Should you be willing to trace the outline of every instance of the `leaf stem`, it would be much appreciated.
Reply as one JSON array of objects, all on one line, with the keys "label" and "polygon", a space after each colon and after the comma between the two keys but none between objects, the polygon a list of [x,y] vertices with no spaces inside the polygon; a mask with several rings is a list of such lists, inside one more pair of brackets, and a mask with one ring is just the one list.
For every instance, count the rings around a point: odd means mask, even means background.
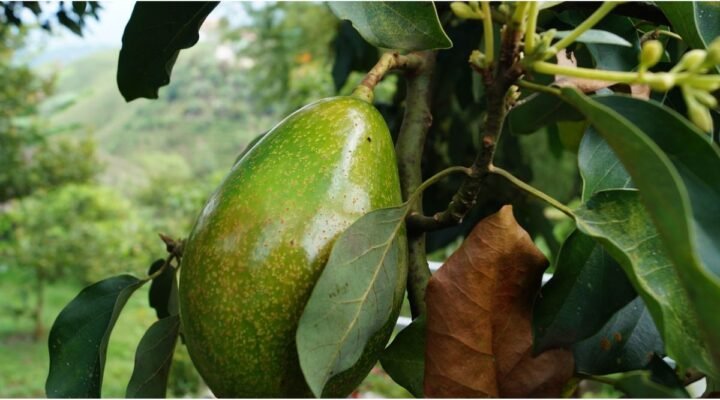
[{"label": "leaf stem", "polygon": [[436,183],[447,176],[456,173],[463,173],[469,176],[472,172],[471,168],[466,167],[462,166],[454,166],[445,169],[437,173],[426,180],[422,183],[408,199],[408,203],[411,203],[417,200],[424,190]]},{"label": "leaf stem", "polygon": [[622,3],[618,1],[606,1],[584,21],[574,29],[565,37],[559,41],[548,50],[550,50],[545,58],[546,59],[551,57],[559,51],[564,49],[574,42],[578,37],[598,23],[618,5]]},{"label": "leaf stem", "polygon": [[489,1],[482,1],[481,5],[483,13],[483,23],[484,45],[486,61],[488,65],[491,65],[494,60],[494,41],[493,26],[492,15],[489,3]]},{"label": "leaf stem", "polygon": [[510,173],[510,172],[498,167],[491,165],[489,171],[492,173],[502,176],[519,188],[531,195],[546,202],[548,204],[554,207],[565,214],[575,221],[576,217],[569,208],[550,196],[546,194],[534,187],[524,182]]},{"label": "leaf stem", "polygon": [[561,92],[558,88],[556,88],[549,86],[539,84],[529,81],[523,80],[519,80],[516,84],[520,87],[532,90],[537,92],[541,92],[555,95],[559,96]]}]

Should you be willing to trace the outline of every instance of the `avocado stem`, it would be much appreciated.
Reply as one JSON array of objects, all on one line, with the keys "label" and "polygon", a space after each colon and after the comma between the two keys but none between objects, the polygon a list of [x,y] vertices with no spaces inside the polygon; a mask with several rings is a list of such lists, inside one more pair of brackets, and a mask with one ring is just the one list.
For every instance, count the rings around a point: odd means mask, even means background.
[{"label": "avocado stem", "polygon": [[406,70],[413,71],[422,67],[424,61],[423,57],[413,53],[405,55],[402,55],[397,52],[389,52],[383,54],[375,65],[371,69],[353,92],[351,96],[372,103],[373,97],[373,91],[375,87],[384,77],[390,70]]}]

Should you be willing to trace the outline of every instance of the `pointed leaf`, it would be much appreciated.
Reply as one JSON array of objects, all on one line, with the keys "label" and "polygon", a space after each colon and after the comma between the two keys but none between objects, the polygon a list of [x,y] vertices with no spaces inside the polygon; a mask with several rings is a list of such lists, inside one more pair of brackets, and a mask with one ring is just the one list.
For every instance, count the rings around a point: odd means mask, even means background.
[{"label": "pointed leaf", "polygon": [[650,315],[641,298],[637,298],[617,312],[600,331],[593,336],[579,343],[573,348],[576,364],[576,371],[582,373],[593,375],[603,375],[640,369],[646,367],[655,354],[663,354],[664,346],[661,338]]},{"label": "pointed leaf", "polygon": [[434,4],[430,2],[386,2],[382,1],[372,2],[364,2],[348,1],[346,2],[332,2],[328,3],[332,11],[338,18],[350,20],[355,27],[365,40],[377,47],[409,51],[440,49],[446,49],[452,47],[452,43],[441,26]]},{"label": "pointed leaf", "polygon": [[658,2],[657,5],[662,11],[671,23],[674,31],[678,33],[689,46],[696,49],[705,49],[716,37],[720,36],[720,24],[717,23],[720,19],[720,6],[717,2],[705,1],[699,1],[685,2],[674,1],[670,2]]},{"label": "pointed leaf", "polygon": [[148,330],[142,338],[136,352],[134,369],[126,391],[126,398],[165,398],[172,359],[177,341],[181,321],[177,315],[173,315],[155,322]]},{"label": "pointed leaf", "polygon": [[558,255],[555,272],[551,280],[542,288],[534,307],[533,314],[534,340],[535,351],[539,352],[555,347],[569,346],[598,332],[615,313],[638,296],[617,262],[598,245],[595,240],[579,231],[574,231],[565,241]]},{"label": "pointed leaf", "polygon": [[639,193],[634,189],[601,191],[575,211],[578,229],[599,240],[605,249],[620,263],[647,306],[662,335],[669,355],[682,365],[708,369],[711,364],[710,357],[700,335],[698,317],[686,292],[684,291],[677,272],[668,256],[650,217],[640,201]]},{"label": "pointed leaf", "polygon": [[604,139],[603,139],[592,126],[588,128],[581,141],[578,153],[578,161],[580,173],[583,179],[583,187],[582,198],[585,200],[589,199],[595,193],[601,190],[632,187],[632,182],[630,176],[620,161]]},{"label": "pointed leaf", "polygon": [[49,334],[50,367],[46,383],[46,393],[48,397],[74,397],[79,398],[100,397],[107,348],[111,332],[120,313],[131,294],[146,281],[127,275],[121,275],[98,282],[82,290],[59,314]]},{"label": "pointed leaf", "polygon": [[[159,276],[152,280],[148,295],[149,303],[151,307],[155,309],[158,319],[162,319],[172,315],[178,315],[177,286],[177,281],[175,275],[175,268],[168,266]],[[148,275],[151,275],[160,269],[165,263],[165,259],[161,259],[154,262],[148,271]]]},{"label": "pointed leaf", "polygon": [[193,46],[199,39],[199,29],[207,16],[219,2],[137,2],[124,31],[118,64],[117,81],[120,92],[128,102],[141,97],[152,99],[157,99],[159,87],[169,84],[172,69],[180,51]]},{"label": "pointed leaf", "polygon": [[423,390],[424,362],[426,322],[425,314],[417,318],[397,335],[389,347],[385,349],[380,358],[381,365],[394,381],[407,390],[418,399],[424,397]]},{"label": "pointed leaf", "polygon": [[[632,44],[625,39],[619,36],[614,33],[602,30],[593,29],[589,29],[575,39],[576,42],[604,44],[627,47],[632,47]],[[554,36],[555,39],[561,39],[566,37],[573,31],[557,31]]]},{"label": "pointed leaf", "polygon": [[[681,282],[699,323],[698,329],[714,354],[715,365],[706,358],[696,367],[710,376],[720,376],[720,315],[714,305],[720,303],[720,207],[720,175],[707,172],[720,169],[720,151],[700,132],[675,112],[653,101],[645,101],[622,96],[607,96],[591,99],[569,88],[563,88],[561,96],[585,114],[621,160],[642,194],[641,198],[653,221]],[[672,355],[680,350],[681,343],[672,343],[664,336],[670,355],[683,365],[690,366],[696,362],[691,359],[679,359]],[[655,319],[658,325],[663,321]]]},{"label": "pointed leaf", "polygon": [[528,397],[541,396],[558,397],[565,382],[572,377],[573,362],[570,351],[560,349],[548,351],[536,357],[532,355],[531,315],[532,303],[548,261],[534,245],[527,232],[520,227],[514,219],[511,206],[505,206],[497,213],[481,221],[473,230],[462,245],[431,278],[427,288],[427,333],[425,359],[424,394],[429,397]]},{"label": "pointed leaf", "polygon": [[[359,360],[368,342],[389,323],[394,323],[398,311],[396,306],[403,296],[407,271],[407,246],[404,221],[408,208],[405,204],[397,207],[377,210],[364,215],[340,235],[334,245],[325,268],[316,284],[300,319],[296,337],[299,360],[308,385],[315,395],[320,397],[326,385],[331,378],[354,367]],[[384,342],[390,338],[381,338]]]}]

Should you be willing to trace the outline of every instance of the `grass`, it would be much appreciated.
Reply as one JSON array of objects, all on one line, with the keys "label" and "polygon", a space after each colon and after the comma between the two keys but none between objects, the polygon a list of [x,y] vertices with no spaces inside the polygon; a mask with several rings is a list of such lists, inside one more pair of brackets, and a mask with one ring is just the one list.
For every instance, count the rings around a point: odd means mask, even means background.
[{"label": "grass", "polygon": [[[56,282],[46,287],[46,305],[42,317],[46,332],[39,341],[32,341],[34,325],[29,311],[21,314],[18,310],[27,310],[35,302],[32,281],[20,274],[5,271],[0,273],[0,291],[5,299],[0,306],[0,398],[12,398],[45,397],[44,387],[49,365],[49,358],[47,346],[47,334],[55,319],[64,306],[78,294],[83,286],[65,282]],[[147,304],[147,286],[139,289],[129,300],[116,324],[109,344],[102,391],[102,397],[122,398],[133,370],[135,349],[145,331],[156,319],[154,312]],[[173,365],[169,395],[174,397],[187,396],[198,397],[204,390],[183,346],[178,346]],[[370,394],[388,398],[411,397],[406,391],[395,383],[378,365],[358,388],[360,396]]]},{"label": "grass", "polygon": [[[55,283],[47,287],[46,307],[43,313],[43,322],[46,328],[45,335],[38,341],[32,341],[33,323],[29,315],[18,315],[13,311],[24,305],[33,304],[32,288],[18,276],[6,271],[0,274],[0,291],[7,300],[0,309],[0,398],[15,397],[45,397],[44,385],[48,370],[49,360],[47,345],[47,333],[61,309],[78,294],[82,287],[78,285],[62,282]],[[147,287],[143,287],[136,292],[128,302],[115,327],[109,344],[102,393],[103,397],[124,397],[126,385],[132,373],[135,349],[145,331],[156,319],[154,311],[147,306]],[[189,379],[197,381],[197,375]],[[185,381],[177,384],[187,386]],[[181,357],[187,364],[187,357]]]}]

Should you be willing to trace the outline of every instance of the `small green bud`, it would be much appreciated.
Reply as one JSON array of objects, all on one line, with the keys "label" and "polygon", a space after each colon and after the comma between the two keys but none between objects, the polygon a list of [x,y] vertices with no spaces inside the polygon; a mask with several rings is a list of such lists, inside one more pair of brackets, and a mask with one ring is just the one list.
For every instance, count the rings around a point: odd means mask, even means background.
[{"label": "small green bud", "polygon": [[473,50],[469,58],[469,63],[477,67],[478,68],[482,69],[487,67],[486,62],[486,58],[485,54],[478,50]]},{"label": "small green bud", "polygon": [[702,65],[706,58],[707,54],[705,50],[698,49],[694,49],[686,53],[681,59],[679,64],[686,70],[690,72],[697,71]]},{"label": "small green bud", "polygon": [[674,74],[668,73],[656,73],[654,79],[648,82],[649,86],[654,90],[663,91],[663,92],[668,91],[675,85],[675,78]]},{"label": "small green bud", "polygon": [[464,19],[478,19],[482,18],[482,13],[474,11],[467,3],[461,2],[452,2],[450,5],[451,9],[455,15],[459,18]]},{"label": "small green bud", "polygon": [[717,98],[711,94],[705,91],[700,90],[696,90],[693,94],[699,103],[703,105],[708,108],[717,108],[718,104]]},{"label": "small green bud", "polygon": [[650,40],[644,43],[639,57],[640,65],[646,68],[650,68],[657,64],[661,58],[663,54],[663,47],[660,41],[654,40]]},{"label": "small green bud", "polygon": [[712,132],[713,128],[713,121],[709,109],[696,100],[696,99],[691,92],[687,90],[683,90],[685,100],[689,119],[699,128],[705,132]]}]

